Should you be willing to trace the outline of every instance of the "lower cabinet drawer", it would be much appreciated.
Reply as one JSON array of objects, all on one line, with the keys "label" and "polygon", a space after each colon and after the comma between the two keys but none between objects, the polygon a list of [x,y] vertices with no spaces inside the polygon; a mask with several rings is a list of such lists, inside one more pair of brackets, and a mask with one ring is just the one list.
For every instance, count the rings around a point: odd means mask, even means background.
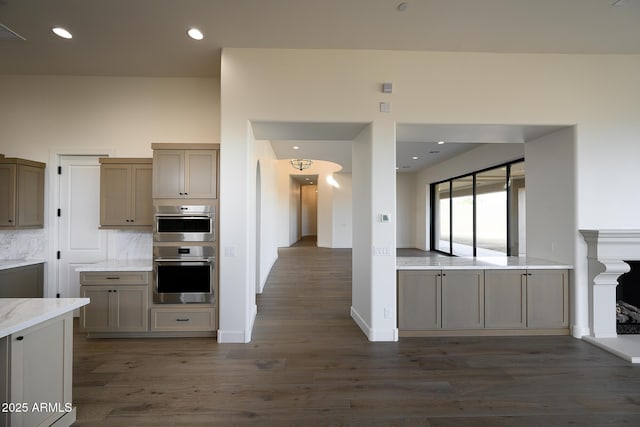
[{"label": "lower cabinet drawer", "polygon": [[180,308],[151,308],[151,331],[215,331],[215,309],[212,307]]},{"label": "lower cabinet drawer", "polygon": [[121,284],[132,285],[136,285],[140,284],[144,285],[148,284],[148,273],[145,271],[119,271],[115,272],[80,272],[80,283],[83,285],[116,285]]}]

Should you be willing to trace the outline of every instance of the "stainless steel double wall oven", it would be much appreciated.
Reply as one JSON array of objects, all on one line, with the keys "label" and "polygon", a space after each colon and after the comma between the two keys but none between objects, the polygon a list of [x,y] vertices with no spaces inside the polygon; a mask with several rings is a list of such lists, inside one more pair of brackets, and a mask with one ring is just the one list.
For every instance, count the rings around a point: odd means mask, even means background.
[{"label": "stainless steel double wall oven", "polygon": [[156,205],[153,230],[153,271],[154,289],[153,298],[155,304],[170,304],[195,303],[210,304],[215,302],[216,259],[215,248],[215,205]]}]

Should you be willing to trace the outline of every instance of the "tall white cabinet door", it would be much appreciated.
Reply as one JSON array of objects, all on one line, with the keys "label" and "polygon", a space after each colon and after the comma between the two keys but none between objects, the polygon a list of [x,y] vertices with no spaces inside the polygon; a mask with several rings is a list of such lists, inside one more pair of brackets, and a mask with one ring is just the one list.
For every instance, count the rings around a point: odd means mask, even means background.
[{"label": "tall white cabinet door", "polygon": [[526,327],[526,281],[525,270],[485,270],[485,283],[484,288],[485,294],[485,327],[493,329],[520,329]]},{"label": "tall white cabinet door", "polygon": [[455,271],[447,270],[442,272],[442,327],[446,329],[479,329],[484,327],[484,272],[481,270],[457,270]]},{"label": "tall white cabinet door", "polygon": [[567,327],[569,322],[569,313],[568,270],[527,270],[527,324],[528,328],[536,328],[540,329],[551,328],[551,329]]},{"label": "tall white cabinet door", "polygon": [[440,271],[400,271],[398,274],[398,326],[400,330],[416,330],[437,329],[441,329],[441,275]]},{"label": "tall white cabinet door", "polygon": [[58,263],[57,288],[61,297],[79,297],[80,293],[79,274],[74,270],[78,265],[105,260],[107,256],[107,238],[105,230],[99,230],[100,222],[100,165],[98,160],[99,156],[62,156],[60,163],[63,172],[59,177],[59,207],[61,211],[58,227],[58,248],[62,254]]}]

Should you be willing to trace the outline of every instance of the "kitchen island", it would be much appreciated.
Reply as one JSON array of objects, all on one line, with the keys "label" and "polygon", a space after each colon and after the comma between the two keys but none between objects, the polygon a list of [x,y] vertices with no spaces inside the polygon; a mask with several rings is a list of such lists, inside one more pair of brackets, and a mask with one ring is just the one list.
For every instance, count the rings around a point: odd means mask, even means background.
[{"label": "kitchen island", "polygon": [[70,426],[75,420],[75,409],[72,404],[72,392],[73,310],[88,304],[89,300],[85,298],[63,298],[59,299],[37,298],[2,298],[0,302],[0,406],[0,426],[26,426],[45,425]]},{"label": "kitchen island", "polygon": [[478,257],[419,256],[415,257],[397,257],[397,305],[399,336],[514,335],[569,335],[569,275],[572,265],[526,257]]},{"label": "kitchen island", "polygon": [[9,260],[0,260],[0,298],[40,298],[44,296],[44,267],[46,260],[42,259],[13,259]]}]

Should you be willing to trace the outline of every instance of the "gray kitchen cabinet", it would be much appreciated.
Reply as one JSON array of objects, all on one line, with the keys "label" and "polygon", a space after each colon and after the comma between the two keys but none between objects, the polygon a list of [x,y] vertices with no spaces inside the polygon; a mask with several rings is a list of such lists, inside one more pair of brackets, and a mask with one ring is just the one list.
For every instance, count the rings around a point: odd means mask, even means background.
[{"label": "gray kitchen cabinet", "polygon": [[527,326],[526,305],[527,293],[526,270],[485,270],[485,327],[495,329],[522,329]]},{"label": "gray kitchen cabinet", "polygon": [[547,329],[564,328],[568,327],[569,321],[569,295],[568,270],[535,270],[529,269],[527,272],[527,328]]},{"label": "gray kitchen cabinet", "polygon": [[146,229],[151,230],[153,218],[152,191],[152,159],[140,158],[100,158],[100,228],[117,229]]},{"label": "gray kitchen cabinet", "polygon": [[44,179],[45,163],[16,158],[6,158],[0,155],[0,229],[17,229],[40,228],[44,227]]},{"label": "gray kitchen cabinet", "polygon": [[416,332],[452,331],[465,334],[475,330],[498,331],[502,334],[534,333],[538,332],[564,334],[568,331],[569,315],[568,269],[561,269],[446,270],[398,270],[398,329],[407,332],[404,337]]},{"label": "gray kitchen cabinet", "polygon": [[90,303],[80,309],[80,328],[86,332],[144,332],[148,331],[149,305],[149,290],[146,272],[82,272],[80,276],[81,290],[81,297],[90,299]]},{"label": "gray kitchen cabinet", "polygon": [[160,199],[217,199],[218,153],[218,144],[152,144],[153,152],[153,198]]},{"label": "gray kitchen cabinet", "polygon": [[484,327],[484,274],[482,270],[442,270],[442,329],[479,329]]},{"label": "gray kitchen cabinet", "polygon": [[420,330],[439,329],[442,327],[441,322],[441,301],[442,283],[440,271],[398,271],[398,327],[402,330]]},{"label": "gray kitchen cabinet", "polygon": [[0,383],[0,400],[18,405],[13,411],[0,413],[0,425],[13,426],[47,426],[51,425],[70,426],[75,420],[75,408],[71,407],[72,397],[72,336],[73,318],[71,312],[12,334],[0,340],[0,377],[4,377]]},{"label": "gray kitchen cabinet", "polygon": [[215,330],[215,307],[207,305],[196,306],[180,305],[178,306],[164,306],[162,307],[156,306],[151,309],[151,330],[157,332],[195,332],[199,331],[206,332],[210,332]]},{"label": "gray kitchen cabinet", "polygon": [[12,268],[4,270],[0,270],[0,298],[43,298],[43,286],[44,264],[40,263],[30,265]]}]

